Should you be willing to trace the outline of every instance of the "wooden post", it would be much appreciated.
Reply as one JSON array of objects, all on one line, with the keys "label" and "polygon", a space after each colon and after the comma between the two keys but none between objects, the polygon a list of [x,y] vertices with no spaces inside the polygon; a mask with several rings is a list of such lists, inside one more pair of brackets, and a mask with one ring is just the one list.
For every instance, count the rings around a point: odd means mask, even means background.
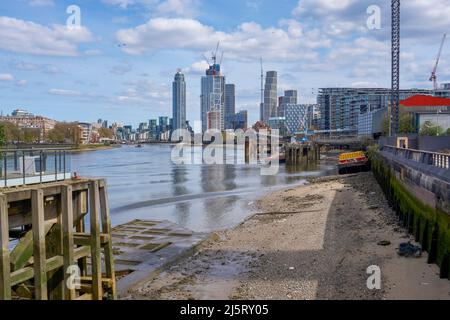
[{"label": "wooden post", "polygon": [[115,277],[114,264],[114,258],[112,246],[112,242],[111,235],[112,235],[110,218],[108,197],[106,183],[100,190],[100,200],[102,227],[102,233],[109,235],[108,241],[104,248],[106,274],[106,276],[111,279],[112,300],[117,300]]},{"label": "wooden post", "polygon": [[93,300],[102,300],[102,285],[101,281],[102,276],[101,263],[101,252],[100,231],[99,214],[98,210],[99,202],[99,184],[97,180],[90,182],[89,188],[90,212],[91,245],[91,256],[92,278],[92,296]]},{"label": "wooden post", "polygon": [[0,196],[0,300],[11,300],[10,270],[10,264],[9,241],[8,204],[6,195],[2,194]]},{"label": "wooden post", "polygon": [[[76,195],[75,200],[73,204],[73,216],[76,217],[81,217],[82,215],[84,197],[82,192],[80,192]],[[86,276],[87,274],[87,259],[88,258],[84,257],[78,261],[78,265],[80,269],[81,273],[81,276]],[[82,217],[76,225],[76,232],[81,233],[85,233],[85,226],[84,217]]]},{"label": "wooden post", "polygon": [[32,217],[33,239],[34,271],[35,299],[40,300],[47,300],[47,282],[46,259],[46,246],[45,241],[44,218],[44,202],[42,189],[36,189],[31,191],[32,209]]},{"label": "wooden post", "polygon": [[63,252],[64,270],[63,268],[64,276],[64,298],[68,300],[75,300],[75,292],[74,288],[69,288],[68,280],[71,275],[67,273],[69,269],[69,267],[75,265],[74,256],[73,224],[73,207],[72,194],[73,194],[71,185],[62,185],[61,195],[62,215],[61,219],[62,223],[63,239]]}]

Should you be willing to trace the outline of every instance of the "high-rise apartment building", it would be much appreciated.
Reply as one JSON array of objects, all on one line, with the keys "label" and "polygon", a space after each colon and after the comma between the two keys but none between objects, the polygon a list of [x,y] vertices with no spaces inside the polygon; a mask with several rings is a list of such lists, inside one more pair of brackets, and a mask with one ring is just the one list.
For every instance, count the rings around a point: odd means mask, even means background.
[{"label": "high-rise apartment building", "polygon": [[264,122],[268,123],[269,118],[278,116],[277,108],[278,104],[277,85],[277,71],[268,71],[266,74],[266,78],[264,92],[264,100],[262,119]]},{"label": "high-rise apartment building", "polygon": [[233,84],[226,84],[225,87],[225,129],[233,129],[233,124],[235,113],[235,105],[236,101],[235,94],[235,85]]},{"label": "high-rise apartment building", "polygon": [[202,132],[208,130],[208,113],[212,111],[216,112],[212,116],[214,119],[214,126],[216,126],[217,111],[220,116],[220,128],[213,127],[214,129],[225,130],[225,77],[221,75],[220,66],[219,64],[212,64],[206,72],[206,76],[203,76],[201,80],[201,110]]},{"label": "high-rise apartment building", "polygon": [[182,129],[186,129],[186,87],[185,76],[179,70],[175,75],[174,80],[172,85],[173,91],[172,97],[173,97],[173,123],[172,130]]},{"label": "high-rise apartment building", "polygon": [[[318,129],[325,133],[350,134],[357,134],[358,128],[359,116],[368,112],[372,112],[379,109],[388,108],[391,100],[391,90],[383,88],[321,88],[317,100],[319,106],[320,118],[318,121]],[[433,95],[433,91],[422,89],[410,89],[406,90],[400,90],[400,100],[403,100],[411,96],[419,94],[426,95]]]},{"label": "high-rise apartment building", "polygon": [[298,98],[298,94],[297,90],[289,90],[285,91],[284,96],[279,99],[278,114],[279,117],[284,117],[285,115],[285,109],[287,104],[297,104]]}]

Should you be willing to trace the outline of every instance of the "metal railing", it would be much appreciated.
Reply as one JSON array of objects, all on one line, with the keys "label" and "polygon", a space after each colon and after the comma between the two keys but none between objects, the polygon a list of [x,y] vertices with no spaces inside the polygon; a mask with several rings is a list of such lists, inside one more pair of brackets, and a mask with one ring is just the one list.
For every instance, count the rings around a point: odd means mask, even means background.
[{"label": "metal railing", "polygon": [[437,153],[412,149],[399,148],[392,146],[383,146],[382,150],[403,158],[415,161],[423,164],[432,166],[443,169],[450,169],[450,154]]},{"label": "metal railing", "polygon": [[68,149],[61,149],[49,148],[47,149],[0,149],[0,187],[9,187],[32,184],[51,182],[64,180],[71,177],[70,154]]}]

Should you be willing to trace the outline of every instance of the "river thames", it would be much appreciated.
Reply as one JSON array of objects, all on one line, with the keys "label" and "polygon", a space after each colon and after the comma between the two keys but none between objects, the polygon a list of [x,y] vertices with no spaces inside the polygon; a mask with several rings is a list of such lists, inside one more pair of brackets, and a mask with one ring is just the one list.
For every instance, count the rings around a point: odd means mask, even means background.
[{"label": "river thames", "polygon": [[262,176],[259,165],[208,165],[204,164],[180,165],[171,162],[171,145],[144,145],[141,149],[130,145],[114,149],[76,153],[71,156],[71,169],[84,177],[98,177],[107,179],[110,203],[111,217],[113,226],[135,219],[146,219],[169,220],[194,231],[205,232],[216,231],[235,226],[256,211],[254,205],[255,201],[266,193],[304,183],[306,177],[318,176],[333,172],[335,166],[322,164],[308,168],[308,171],[288,170],[281,164],[279,174],[272,176]]}]

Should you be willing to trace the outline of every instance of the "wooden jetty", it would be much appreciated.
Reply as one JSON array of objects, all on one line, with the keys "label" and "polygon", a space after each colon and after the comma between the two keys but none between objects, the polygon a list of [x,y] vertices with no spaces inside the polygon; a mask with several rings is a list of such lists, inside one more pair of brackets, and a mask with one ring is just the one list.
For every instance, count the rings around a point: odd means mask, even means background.
[{"label": "wooden jetty", "polygon": [[[0,300],[18,299],[57,300],[89,300],[116,299],[116,285],[113,256],[110,219],[106,184],[104,180],[91,179],[87,180],[66,180],[58,182],[0,189]],[[79,270],[79,274],[70,273],[70,269]]]},{"label": "wooden jetty", "polygon": [[318,145],[310,144],[301,144],[291,143],[285,145],[286,165],[292,165],[290,166],[307,164],[311,163],[315,163],[320,160],[320,148]]}]

